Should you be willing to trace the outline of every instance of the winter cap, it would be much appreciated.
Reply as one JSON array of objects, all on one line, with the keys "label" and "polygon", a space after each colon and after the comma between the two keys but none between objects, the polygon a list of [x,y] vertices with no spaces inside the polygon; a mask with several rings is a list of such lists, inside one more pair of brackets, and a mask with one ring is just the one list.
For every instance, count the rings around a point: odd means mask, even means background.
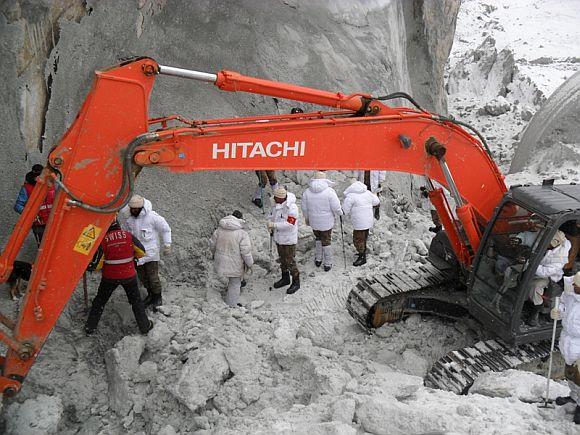
[{"label": "winter cap", "polygon": [[274,197],[277,198],[282,198],[280,199],[286,198],[287,194],[287,192],[285,188],[281,186],[279,187],[277,187],[274,191]]},{"label": "winter cap", "polygon": [[556,248],[560,246],[565,240],[565,236],[563,232],[559,230],[558,230],[554,236],[550,243],[550,245],[552,248]]},{"label": "winter cap", "polygon": [[326,179],[327,177],[325,172],[321,171],[317,171],[314,176],[314,179]]},{"label": "winter cap", "polygon": [[144,206],[144,198],[141,196],[137,194],[130,199],[129,204],[128,204],[130,208],[143,208]]},{"label": "winter cap", "polygon": [[31,171],[32,172],[38,176],[39,175],[40,175],[43,169],[43,166],[39,164],[36,164],[32,166]]},{"label": "winter cap", "polygon": [[573,280],[573,284],[577,286],[578,287],[580,287],[580,272],[578,272],[574,275]]},{"label": "winter cap", "polygon": [[238,210],[234,210],[232,214],[232,216],[236,217],[238,219],[243,219],[243,217],[242,213]]}]

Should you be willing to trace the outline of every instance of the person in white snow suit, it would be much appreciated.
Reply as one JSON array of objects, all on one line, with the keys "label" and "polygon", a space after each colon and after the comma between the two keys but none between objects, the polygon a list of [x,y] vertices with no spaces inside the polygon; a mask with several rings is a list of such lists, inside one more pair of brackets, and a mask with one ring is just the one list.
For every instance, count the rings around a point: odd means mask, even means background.
[{"label": "person in white snow suit", "polygon": [[145,305],[156,307],[162,304],[162,289],[159,277],[160,243],[161,238],[162,250],[164,255],[170,255],[172,241],[170,228],[165,219],[153,210],[151,202],[139,195],[134,195],[120,214],[120,222],[123,229],[130,232],[142,243],[146,250],[146,255],[138,260],[136,269],[140,281],[147,290],[148,294],[144,300]]},{"label": "person in white snow suit", "polygon": [[563,275],[563,268],[568,260],[568,253],[570,249],[570,243],[566,238],[563,232],[558,230],[551,241],[549,246],[535,273],[535,277],[532,279],[529,299],[534,303],[534,310],[528,323],[531,326],[537,326],[539,322],[539,315],[544,304],[544,292],[546,287],[550,284],[550,280],[556,283],[562,279]]},{"label": "person in white snow suit", "polygon": [[345,215],[351,215],[353,230],[353,242],[357,252],[357,257],[353,264],[355,266],[360,266],[366,263],[367,242],[369,231],[373,226],[373,208],[379,204],[379,200],[377,196],[367,189],[367,187],[360,181],[353,180],[352,184],[344,191],[345,199],[343,203],[343,210]]},{"label": "person in white snow suit", "polygon": [[[358,181],[364,183],[368,190],[375,194],[379,198],[383,189],[383,185],[386,179],[386,171],[370,170],[357,170],[357,177]],[[373,214],[375,219],[380,220],[380,203],[373,207]]]},{"label": "person in white snow suit", "polygon": [[331,186],[335,183],[328,179],[327,180],[325,172],[319,171],[309,183],[309,187],[305,191],[302,196],[301,207],[305,220],[306,225],[311,226],[315,237],[315,264],[318,268],[322,263],[325,271],[331,270],[333,261],[331,242],[332,231],[335,223],[335,217],[343,214],[340,201],[335,191]]},{"label": "person in white snow suit", "polygon": [[253,265],[252,248],[250,237],[244,229],[245,222],[241,212],[236,210],[230,215],[226,216],[220,220],[218,228],[214,232],[210,240],[210,244],[214,260],[214,269],[219,276],[228,278],[228,286],[226,298],[226,302],[229,307],[233,307],[242,306],[239,302],[242,278],[246,270],[250,270]]},{"label": "person in white snow suit", "polygon": [[559,341],[559,349],[565,361],[565,374],[570,390],[570,395],[566,397],[559,397],[555,400],[557,405],[563,405],[567,403],[576,403],[575,413],[573,419],[574,423],[580,424],[580,271],[573,276],[564,279],[572,281],[570,286],[565,285],[565,291],[561,298],[559,308],[553,308],[550,313],[551,318],[555,320],[562,320],[562,329]]},{"label": "person in white snow suit", "polygon": [[274,288],[279,288],[291,284],[287,290],[286,294],[292,294],[299,290],[300,286],[299,272],[295,260],[295,252],[298,239],[299,214],[295,195],[288,191],[283,187],[278,187],[274,192],[274,205],[271,209],[267,226],[268,230],[273,234],[273,238],[276,244],[280,262],[282,275],[281,279],[273,284]]}]

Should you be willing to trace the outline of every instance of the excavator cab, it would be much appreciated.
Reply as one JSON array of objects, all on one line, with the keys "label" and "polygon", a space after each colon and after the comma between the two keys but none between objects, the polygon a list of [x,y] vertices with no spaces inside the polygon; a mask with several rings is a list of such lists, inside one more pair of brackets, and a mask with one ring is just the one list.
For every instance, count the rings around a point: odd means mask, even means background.
[{"label": "excavator cab", "polygon": [[[567,223],[580,219],[580,186],[572,185],[550,186],[526,186],[513,188],[506,194],[484,236],[476,257],[468,284],[468,301],[470,313],[493,332],[508,343],[517,345],[544,339],[550,337],[552,325],[545,316],[537,326],[529,326],[528,320],[534,308],[530,300],[536,277],[535,272],[546,253],[552,239],[558,229],[567,227]],[[556,283],[550,280],[544,291],[544,311],[548,311],[553,298],[560,295],[563,289],[562,282]]]}]

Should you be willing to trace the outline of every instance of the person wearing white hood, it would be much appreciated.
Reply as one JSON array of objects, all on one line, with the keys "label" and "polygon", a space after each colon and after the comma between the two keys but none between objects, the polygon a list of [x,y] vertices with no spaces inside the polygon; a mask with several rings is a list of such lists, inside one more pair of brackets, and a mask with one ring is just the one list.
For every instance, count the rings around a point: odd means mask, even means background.
[{"label": "person wearing white hood", "polygon": [[306,225],[311,226],[313,230],[315,238],[315,264],[317,268],[324,263],[324,270],[329,271],[332,267],[333,260],[332,255],[331,238],[332,232],[335,222],[335,216],[340,216],[343,214],[340,202],[335,190],[331,186],[335,183],[326,178],[326,174],[322,171],[318,171],[310,182],[308,187],[303,194],[301,203],[301,207],[305,220]]},{"label": "person wearing white hood", "polygon": [[253,265],[252,246],[250,238],[248,234],[244,229],[245,222],[240,211],[236,210],[230,215],[226,216],[220,220],[218,227],[213,234],[210,240],[210,244],[214,259],[214,269],[218,275],[228,278],[228,287],[227,291],[226,302],[229,307],[234,307],[241,306],[239,301],[242,278],[246,269],[250,270]]},{"label": "person wearing white hood", "polygon": [[172,240],[170,227],[164,218],[152,210],[152,202],[139,195],[134,195],[130,200],[127,207],[122,210],[120,223],[123,229],[134,235],[144,246],[146,250],[146,255],[138,260],[136,269],[140,281],[147,290],[148,294],[144,300],[146,306],[150,305],[156,307],[162,304],[162,290],[158,272],[159,268],[160,253],[159,238],[162,242],[164,255],[170,255]]},{"label": "person wearing white hood", "polygon": [[353,242],[357,252],[357,257],[353,264],[355,266],[360,266],[366,264],[366,245],[370,228],[373,228],[373,207],[379,205],[379,198],[369,190],[365,184],[359,181],[353,180],[351,185],[344,191],[345,199],[343,203],[343,210],[345,215],[351,215],[353,230]]},{"label": "person wearing white hood", "polygon": [[[298,222],[299,214],[295,195],[289,192],[283,187],[278,187],[274,192],[274,199],[275,205],[271,209],[267,226],[268,230],[273,234],[273,238],[276,244],[281,266],[282,278],[273,284],[274,288],[279,288],[291,284],[285,293],[292,294],[300,289],[300,284],[299,273],[295,259],[295,252],[298,239]],[[290,275],[292,278],[292,283],[290,280]]]},{"label": "person wearing white hood", "polygon": [[550,317],[555,320],[562,320],[562,329],[559,341],[559,349],[565,361],[565,374],[570,390],[570,395],[566,397],[559,397],[555,400],[557,405],[563,405],[567,403],[576,403],[576,405],[573,421],[576,424],[580,424],[580,272],[578,272],[572,277],[564,279],[572,282],[565,282],[565,291],[561,298],[559,307],[551,309]]},{"label": "person wearing white hood", "polygon": [[540,320],[539,316],[542,310],[544,303],[544,292],[551,282],[558,283],[562,278],[564,274],[563,268],[568,259],[568,254],[571,245],[562,231],[558,230],[551,241],[546,252],[539,265],[532,280],[529,298],[534,305],[532,314],[527,323],[531,326],[538,326]]}]

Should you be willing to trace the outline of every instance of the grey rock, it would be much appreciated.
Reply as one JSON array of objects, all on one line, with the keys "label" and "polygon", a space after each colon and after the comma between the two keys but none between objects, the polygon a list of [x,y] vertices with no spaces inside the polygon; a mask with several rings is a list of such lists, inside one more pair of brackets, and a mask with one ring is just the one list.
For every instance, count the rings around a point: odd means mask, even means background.
[{"label": "grey rock", "polygon": [[492,116],[498,116],[506,113],[511,110],[511,104],[502,96],[498,96],[497,98],[485,104],[484,109],[486,113]]},{"label": "grey rock", "polygon": [[175,397],[192,411],[206,404],[207,401],[215,396],[224,382],[230,374],[230,368],[223,351],[215,349],[206,352],[196,351],[190,352],[188,360],[182,369],[180,377],[175,387],[172,391]]}]

